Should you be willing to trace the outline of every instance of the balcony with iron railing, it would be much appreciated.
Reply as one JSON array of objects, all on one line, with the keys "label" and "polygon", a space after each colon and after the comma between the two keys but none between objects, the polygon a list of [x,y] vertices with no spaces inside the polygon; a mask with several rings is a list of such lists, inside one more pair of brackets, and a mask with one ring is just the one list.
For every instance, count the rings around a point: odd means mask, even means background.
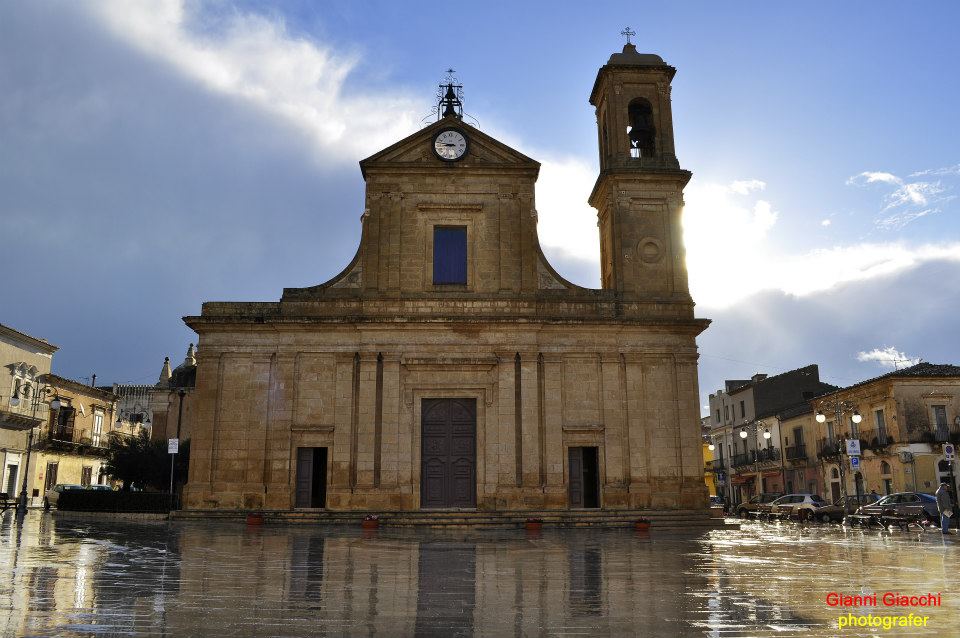
[{"label": "balcony with iron railing", "polygon": [[43,423],[43,418],[39,416],[35,416],[28,410],[22,410],[5,404],[0,401],[0,428],[4,429],[20,431],[26,431]]},{"label": "balcony with iron railing", "polygon": [[730,465],[733,467],[740,467],[754,463],[772,463],[780,460],[780,448],[772,447],[765,447],[758,450],[750,450],[742,454],[734,454],[733,461]]},{"label": "balcony with iron railing", "polygon": [[860,438],[863,446],[870,450],[879,451],[884,449],[897,441],[893,438],[885,428],[878,429],[864,430],[860,432]]},{"label": "balcony with iron railing", "polygon": [[756,462],[761,463],[774,462],[779,461],[781,456],[779,448],[771,446],[770,447],[762,448],[756,452]]},{"label": "balcony with iron railing", "polygon": [[835,437],[825,437],[819,439],[817,445],[817,456],[820,458],[832,458],[839,457],[841,453],[841,443],[839,439]]},{"label": "balcony with iron railing", "polygon": [[910,430],[907,438],[910,443],[943,443],[950,442],[956,444],[960,444],[960,424],[930,424]]},{"label": "balcony with iron railing", "polygon": [[755,463],[756,461],[756,456],[754,451],[747,451],[749,452],[734,455],[731,462],[732,467],[739,467]]},{"label": "balcony with iron railing", "polygon": [[41,429],[36,442],[36,449],[86,454],[103,455],[107,453],[107,436],[98,436],[95,441],[85,429],[75,428],[72,424],[68,425],[54,423]]},{"label": "balcony with iron railing", "polygon": [[807,461],[807,451],[805,443],[800,443],[786,448],[785,459],[791,461],[796,462]]}]

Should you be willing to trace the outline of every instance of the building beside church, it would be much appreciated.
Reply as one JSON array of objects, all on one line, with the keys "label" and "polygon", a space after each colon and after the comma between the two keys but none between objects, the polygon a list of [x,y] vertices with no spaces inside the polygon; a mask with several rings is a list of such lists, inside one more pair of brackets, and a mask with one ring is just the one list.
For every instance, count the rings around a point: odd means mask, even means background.
[{"label": "building beside church", "polygon": [[46,340],[32,336],[0,323],[0,365],[4,370],[0,372],[5,377],[0,384],[0,461],[2,469],[0,480],[0,492],[6,493],[12,498],[21,491],[29,441],[29,432],[43,423],[47,415],[47,406],[38,400],[37,392],[43,385],[43,379],[50,373],[53,355],[59,348]]},{"label": "building beside church", "polygon": [[285,289],[278,303],[210,302],[184,321],[199,334],[189,479],[184,495],[185,508],[383,510],[474,508],[481,510],[707,508],[698,399],[696,338],[709,323],[696,317],[688,288],[681,228],[683,189],[692,175],[680,167],[675,153],[670,94],[675,70],[656,55],[640,53],[629,43],[600,69],[588,101],[596,110],[601,170],[588,202],[598,211],[602,289],[587,289],[568,282],[551,267],[538,244],[535,192],[539,163],[464,122],[459,90],[453,81],[442,88],[437,121],[359,163],[367,187],[360,245],[352,262],[330,281],[311,287]]},{"label": "building beside church", "polygon": [[192,395],[196,377],[196,350],[192,342],[188,347],[184,361],[175,368],[171,369],[169,358],[165,358],[157,383],[152,387],[151,398],[153,421],[151,436],[153,440],[166,441],[174,437],[182,441],[190,439],[191,427],[194,411]]}]

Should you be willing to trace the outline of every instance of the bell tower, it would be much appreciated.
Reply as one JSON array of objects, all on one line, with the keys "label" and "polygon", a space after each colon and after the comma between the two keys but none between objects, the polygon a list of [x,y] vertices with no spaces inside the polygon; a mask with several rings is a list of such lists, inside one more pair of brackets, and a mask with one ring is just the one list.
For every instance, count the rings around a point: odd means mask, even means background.
[{"label": "bell tower", "polygon": [[653,301],[691,304],[688,287],[681,227],[682,191],[692,174],[680,168],[675,153],[671,105],[671,82],[677,70],[657,55],[639,53],[629,39],[629,29],[624,32],[628,40],[621,53],[615,53],[599,71],[590,98],[590,103],[596,110],[599,143],[600,173],[589,200],[590,205],[597,209],[601,243],[602,288],[615,290],[623,301]]}]

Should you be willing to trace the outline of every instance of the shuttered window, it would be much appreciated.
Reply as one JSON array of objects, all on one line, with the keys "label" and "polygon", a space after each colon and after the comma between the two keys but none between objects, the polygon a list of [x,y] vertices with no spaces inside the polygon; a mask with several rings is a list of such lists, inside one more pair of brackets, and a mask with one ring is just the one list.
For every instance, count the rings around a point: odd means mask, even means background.
[{"label": "shuttered window", "polygon": [[467,238],[466,227],[458,227],[436,226],[434,230],[433,261],[433,284],[458,284],[465,285],[467,281]]}]

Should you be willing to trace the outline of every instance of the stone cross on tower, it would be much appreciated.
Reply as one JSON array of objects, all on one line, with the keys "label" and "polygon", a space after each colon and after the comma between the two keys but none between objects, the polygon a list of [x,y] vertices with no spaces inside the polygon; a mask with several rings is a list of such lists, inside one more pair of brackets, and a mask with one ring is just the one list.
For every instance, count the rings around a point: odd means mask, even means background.
[{"label": "stone cross on tower", "polygon": [[619,33],[627,38],[627,44],[631,44],[631,37],[636,35],[636,32],[632,30],[628,25],[625,29]]}]

